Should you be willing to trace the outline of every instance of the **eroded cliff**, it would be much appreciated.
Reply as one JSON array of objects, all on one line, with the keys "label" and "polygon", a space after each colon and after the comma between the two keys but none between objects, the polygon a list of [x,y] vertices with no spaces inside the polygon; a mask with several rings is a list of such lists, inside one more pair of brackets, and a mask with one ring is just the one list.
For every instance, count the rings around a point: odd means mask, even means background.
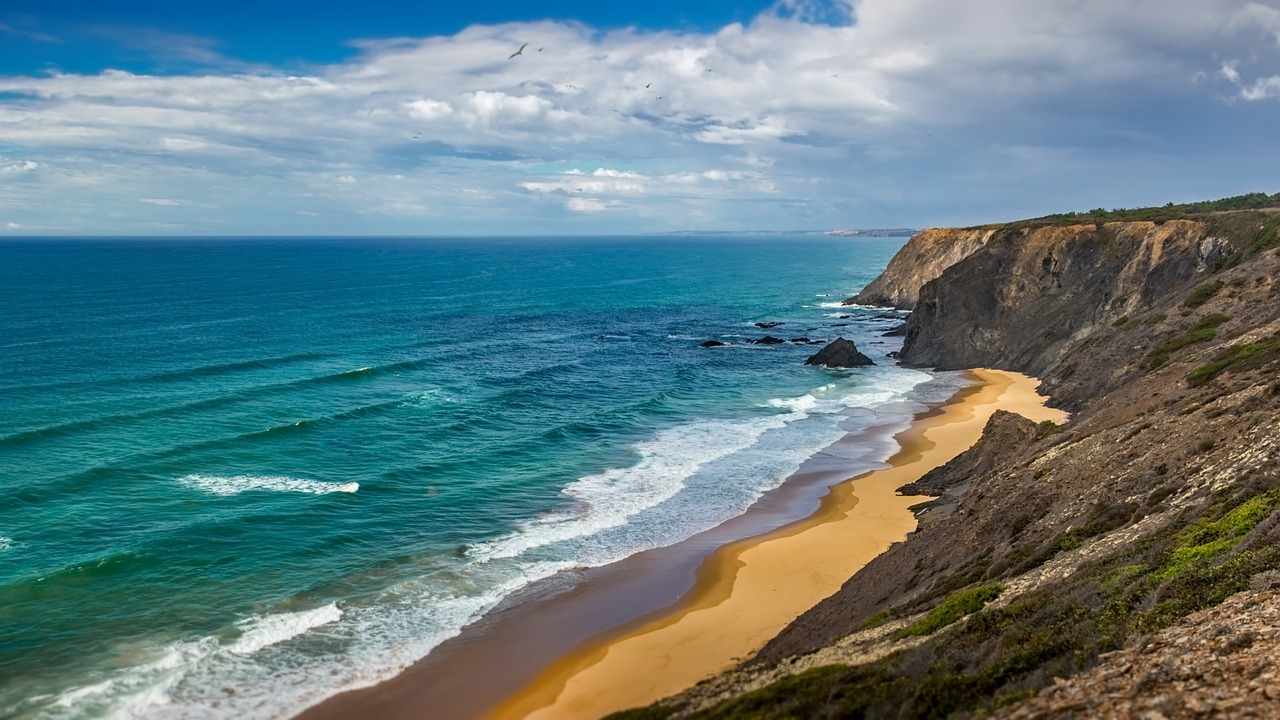
[{"label": "eroded cliff", "polygon": [[[1141,654],[1141,643],[1154,633],[1207,638],[1202,611],[1226,600],[1245,607],[1278,580],[1280,540],[1280,215],[1242,212],[1162,222],[999,229],[979,248],[926,283],[908,329],[910,362],[948,367],[991,366],[1039,374],[1055,398],[1077,411],[1067,426],[1037,426],[1009,415],[994,416],[984,441],[918,483],[943,497],[923,510],[919,532],[871,562],[837,593],[806,613],[743,666],[641,712],[646,717],[966,717],[998,710],[1019,717],[1086,717],[1091,706],[1062,704],[1088,692],[1060,689],[1036,699],[1038,690],[1094,668],[1101,657],[1109,673],[1128,673],[1137,663],[1114,664],[1107,659]],[[1197,681],[1198,668],[1188,665],[1171,674],[1132,676],[1131,700],[1158,686],[1164,715],[1193,716],[1206,694],[1179,690]],[[1274,685],[1222,681],[1213,686],[1213,702],[1225,707],[1264,706]],[[1245,658],[1251,644],[1242,640],[1210,648],[1219,656]],[[1096,673],[1059,682],[1058,688],[1101,683]],[[1144,700],[1130,704],[1135,713],[1153,708]]]},{"label": "eroded cliff", "polygon": [[857,304],[894,307],[909,310],[916,303],[920,289],[925,283],[938,277],[944,270],[968,256],[985,245],[996,231],[996,227],[963,229],[929,229],[916,234],[893,258],[884,272],[855,296],[843,302],[847,305]]}]

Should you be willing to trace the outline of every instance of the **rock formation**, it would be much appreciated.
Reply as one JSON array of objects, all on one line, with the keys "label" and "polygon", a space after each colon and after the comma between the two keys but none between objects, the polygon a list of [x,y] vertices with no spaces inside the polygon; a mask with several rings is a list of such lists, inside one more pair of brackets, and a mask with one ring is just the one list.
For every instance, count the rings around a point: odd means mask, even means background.
[{"label": "rock formation", "polygon": [[856,345],[850,340],[841,337],[829,343],[805,361],[804,365],[815,365],[836,368],[846,368],[875,365],[871,359],[857,350]]}]

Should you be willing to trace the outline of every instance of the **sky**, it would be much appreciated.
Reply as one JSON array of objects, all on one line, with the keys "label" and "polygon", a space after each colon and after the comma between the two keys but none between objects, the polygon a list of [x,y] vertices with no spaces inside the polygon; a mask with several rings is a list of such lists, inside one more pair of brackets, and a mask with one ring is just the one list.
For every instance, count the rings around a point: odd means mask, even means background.
[{"label": "sky", "polygon": [[6,0],[0,7],[0,235],[422,235],[625,234],[689,230],[777,230],[972,225],[1096,207],[1135,207],[1280,189],[1280,0],[769,0],[488,2],[441,3],[397,0],[182,3],[151,1]]}]

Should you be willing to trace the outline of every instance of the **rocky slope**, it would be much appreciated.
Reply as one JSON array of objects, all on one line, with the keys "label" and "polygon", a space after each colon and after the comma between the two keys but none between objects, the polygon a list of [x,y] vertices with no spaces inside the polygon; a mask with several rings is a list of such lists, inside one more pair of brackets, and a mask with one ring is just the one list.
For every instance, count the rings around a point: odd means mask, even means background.
[{"label": "rocky slope", "polygon": [[[965,717],[997,711],[1036,718],[1097,684],[1114,658],[1129,657],[1151,636],[1174,627],[1199,639],[1209,621],[1196,614],[1244,591],[1234,602],[1275,602],[1258,594],[1280,563],[1280,215],[1242,212],[1150,223],[996,228],[981,246],[923,283],[902,356],[915,364],[998,367],[1040,375],[1056,400],[1076,413],[1066,427],[1039,426],[1007,413],[993,417],[982,442],[915,485],[942,498],[923,507],[919,532],[870,563],[837,593],[806,613],[741,668],[632,715],[636,717]],[[1226,670],[1184,664],[1176,672],[1132,677],[1131,697],[1163,693],[1159,711],[1173,717],[1211,699],[1219,707],[1252,707],[1258,691]],[[1143,700],[1114,717],[1135,717],[1156,707]],[[1188,687],[1213,686],[1211,697]]]}]

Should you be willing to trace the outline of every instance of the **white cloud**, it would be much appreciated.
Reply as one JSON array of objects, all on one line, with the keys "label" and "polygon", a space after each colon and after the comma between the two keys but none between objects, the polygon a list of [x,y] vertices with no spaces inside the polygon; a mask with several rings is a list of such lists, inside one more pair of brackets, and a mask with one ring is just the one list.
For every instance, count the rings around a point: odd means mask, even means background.
[{"label": "white cloud", "polygon": [[453,113],[453,107],[449,102],[426,99],[419,99],[406,104],[413,115],[426,120],[433,120],[445,117]]},{"label": "white cloud", "polygon": [[1255,101],[1276,98],[1280,98],[1280,75],[1256,79],[1250,86],[1241,88],[1240,94],[1242,98],[1248,101]]},{"label": "white cloud", "polygon": [[6,222],[6,229],[11,230],[15,230],[23,228],[20,224],[14,222]]},{"label": "white cloud", "polygon": [[[120,205],[136,208],[118,220],[121,232],[148,222],[220,223],[221,231],[419,231],[396,219],[431,213],[450,231],[492,232],[556,227],[552,208],[629,218],[637,229],[665,229],[697,216],[710,225],[926,224],[963,212],[973,222],[1017,212],[1153,201],[1217,193],[1229,166],[1233,184],[1275,177],[1266,162],[1280,103],[1222,103],[1223,87],[1242,100],[1280,97],[1280,10],[1247,0],[1133,0],[1127,3],[1080,3],[1075,0],[975,0],[959,10],[952,0],[790,0],[756,19],[708,33],[595,28],[557,21],[471,26],[451,36],[358,41],[358,56],[301,74],[266,69],[164,76],[121,72],[0,77],[0,152],[19,152],[36,160],[0,162],[0,172],[28,174],[7,182],[0,208],[44,227],[55,219],[93,232]],[[209,202],[165,211],[133,198],[206,197]],[[1178,151],[1204,138],[1216,143],[1193,169]],[[156,35],[131,40],[158,52],[174,52],[180,38]],[[196,43],[188,59],[217,60],[213,45]],[[506,57],[526,40],[546,51]],[[1162,197],[1133,197],[1134,188]]]},{"label": "white cloud", "polygon": [[1273,37],[1276,43],[1280,46],[1280,9],[1270,7],[1254,2],[1250,2],[1235,13],[1228,26],[1234,30],[1240,30],[1256,28]]},{"label": "white cloud", "polygon": [[570,211],[582,213],[595,213],[602,212],[612,207],[617,207],[619,203],[615,201],[608,201],[592,198],[571,198],[566,202],[566,206]]},{"label": "white cloud", "polygon": [[141,198],[140,202],[152,205],[161,206],[179,206],[188,204],[185,201],[167,198]]}]

